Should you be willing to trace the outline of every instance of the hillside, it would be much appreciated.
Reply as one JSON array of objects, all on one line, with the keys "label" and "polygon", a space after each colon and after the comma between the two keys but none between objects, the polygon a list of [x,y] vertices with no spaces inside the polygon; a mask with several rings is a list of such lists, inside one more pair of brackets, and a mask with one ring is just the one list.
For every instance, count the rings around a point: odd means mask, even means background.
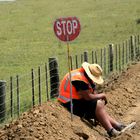
[{"label": "hillside", "polygon": [[[34,108],[28,112],[23,113],[23,115],[18,119],[9,124],[5,125],[3,129],[0,130],[0,140],[39,140],[94,140],[99,140],[110,139],[105,136],[105,132],[101,126],[99,125],[93,128],[88,126],[88,125],[81,121],[79,117],[73,116],[73,122],[70,118],[70,114],[57,102],[52,101]],[[106,92],[109,102],[107,106],[109,113],[119,120],[128,123],[134,121],[138,122],[133,130],[128,131],[115,139],[116,140],[140,140],[140,103],[139,105],[140,97],[140,63],[131,66],[126,70],[128,71],[123,72],[121,76],[114,75],[106,82],[104,91]]]}]

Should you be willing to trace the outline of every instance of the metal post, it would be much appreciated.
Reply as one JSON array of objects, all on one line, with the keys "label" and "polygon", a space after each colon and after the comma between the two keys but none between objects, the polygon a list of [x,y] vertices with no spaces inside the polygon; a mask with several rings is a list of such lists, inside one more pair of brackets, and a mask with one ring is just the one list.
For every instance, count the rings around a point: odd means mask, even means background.
[{"label": "metal post", "polygon": [[38,88],[39,92],[38,90],[39,94],[39,104],[40,106],[42,102],[41,91],[41,69],[42,68],[38,67]]},{"label": "metal post", "polygon": [[6,81],[0,80],[0,122],[3,122],[5,120],[6,110],[6,105],[5,101],[6,97]]},{"label": "metal post", "polygon": [[13,79],[14,78],[10,77],[10,103],[11,113],[11,117],[13,117]]},{"label": "metal post", "polygon": [[20,112],[20,102],[19,89],[19,76],[18,75],[16,76],[17,82],[17,114],[19,118]]},{"label": "metal post", "polygon": [[87,62],[88,62],[88,52],[86,50],[84,53],[84,61]]},{"label": "metal post", "polygon": [[112,72],[113,70],[113,60],[114,62],[113,58],[114,60],[113,55],[113,44],[109,44],[109,71]]},{"label": "metal post", "polygon": [[45,68],[46,78],[46,94],[47,100],[49,100],[49,96],[48,85],[48,71],[47,64],[45,64]]},{"label": "metal post", "polygon": [[34,74],[34,70],[32,68],[31,73],[32,85],[32,105],[35,106],[35,87]]},{"label": "metal post", "polygon": [[131,56],[131,61],[134,61],[135,55],[134,47],[136,46],[134,46],[135,40],[134,36],[131,36],[130,39],[130,44]]}]

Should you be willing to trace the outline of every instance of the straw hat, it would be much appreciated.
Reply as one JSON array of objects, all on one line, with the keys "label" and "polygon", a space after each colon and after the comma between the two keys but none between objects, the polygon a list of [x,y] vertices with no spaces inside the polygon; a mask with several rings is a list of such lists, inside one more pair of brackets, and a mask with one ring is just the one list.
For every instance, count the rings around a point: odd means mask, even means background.
[{"label": "straw hat", "polygon": [[94,82],[98,84],[103,84],[104,81],[102,77],[102,71],[103,71],[101,67],[97,64],[90,64],[86,62],[85,61],[82,65],[82,66],[84,69],[89,78]]}]

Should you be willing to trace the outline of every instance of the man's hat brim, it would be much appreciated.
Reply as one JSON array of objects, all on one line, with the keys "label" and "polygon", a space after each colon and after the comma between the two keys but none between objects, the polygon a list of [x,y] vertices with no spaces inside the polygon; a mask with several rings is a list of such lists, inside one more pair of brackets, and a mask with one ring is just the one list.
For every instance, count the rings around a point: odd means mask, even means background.
[{"label": "man's hat brim", "polygon": [[101,75],[100,76],[96,76],[92,74],[89,68],[90,65],[92,65],[92,67],[96,66],[97,64],[90,64],[86,62],[85,61],[82,65],[82,66],[84,69],[89,78],[94,82],[101,85],[101,83],[102,85],[104,81]]}]

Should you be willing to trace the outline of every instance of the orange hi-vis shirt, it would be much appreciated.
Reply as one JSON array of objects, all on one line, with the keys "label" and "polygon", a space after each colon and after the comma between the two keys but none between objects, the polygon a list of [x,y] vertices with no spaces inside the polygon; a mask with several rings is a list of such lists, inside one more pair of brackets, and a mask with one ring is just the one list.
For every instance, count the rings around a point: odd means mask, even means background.
[{"label": "orange hi-vis shirt", "polygon": [[[70,76],[68,72],[64,77],[60,84],[59,91],[59,93],[58,100],[63,103],[66,103],[70,101],[70,80],[69,76]],[[86,83],[87,84],[88,84],[89,89],[91,92],[95,92],[94,91],[91,86],[91,85],[86,77],[85,78],[84,72],[85,72],[83,68],[78,68],[80,69],[72,70],[71,73],[71,81],[82,81]],[[82,98],[76,90],[76,89],[71,83],[72,87],[72,99],[80,99]]]}]

